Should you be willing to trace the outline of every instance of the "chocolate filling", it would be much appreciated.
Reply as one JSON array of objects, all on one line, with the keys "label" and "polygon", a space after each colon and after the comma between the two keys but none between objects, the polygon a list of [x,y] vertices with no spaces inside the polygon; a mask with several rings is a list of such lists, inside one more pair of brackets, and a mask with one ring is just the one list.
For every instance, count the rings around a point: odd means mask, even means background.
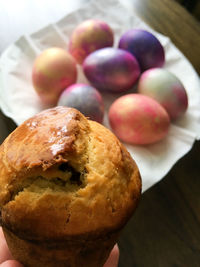
[{"label": "chocolate filling", "polygon": [[82,185],[81,174],[78,172],[71,166],[67,163],[63,163],[57,168],[63,172],[69,172],[71,173],[70,182],[73,184],[78,184],[76,185],[80,186]]}]

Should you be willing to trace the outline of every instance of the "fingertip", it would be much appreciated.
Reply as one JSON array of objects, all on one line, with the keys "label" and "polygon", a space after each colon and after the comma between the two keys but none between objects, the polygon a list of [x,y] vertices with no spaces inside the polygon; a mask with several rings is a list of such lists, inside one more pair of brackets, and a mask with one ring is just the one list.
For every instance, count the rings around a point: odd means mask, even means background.
[{"label": "fingertip", "polygon": [[6,261],[1,264],[0,263],[0,267],[22,267],[24,266],[17,261],[15,260],[8,260]]},{"label": "fingertip", "polygon": [[2,227],[0,227],[0,239],[4,239],[4,236]]},{"label": "fingertip", "polygon": [[115,246],[113,248],[112,252],[112,256],[113,266],[118,266],[118,264],[120,253],[119,248],[117,244],[115,244]]},{"label": "fingertip", "polygon": [[5,239],[1,228],[0,229],[0,263],[2,263],[8,260],[9,260],[13,259],[8,247]]},{"label": "fingertip", "polygon": [[118,266],[119,256],[119,248],[117,244],[116,243],[112,250],[108,259],[107,260],[107,261],[104,266],[105,267],[116,267]]},{"label": "fingertip", "polygon": [[115,246],[113,248],[113,253],[117,255],[118,255],[118,258],[120,253],[118,245],[116,243]]}]

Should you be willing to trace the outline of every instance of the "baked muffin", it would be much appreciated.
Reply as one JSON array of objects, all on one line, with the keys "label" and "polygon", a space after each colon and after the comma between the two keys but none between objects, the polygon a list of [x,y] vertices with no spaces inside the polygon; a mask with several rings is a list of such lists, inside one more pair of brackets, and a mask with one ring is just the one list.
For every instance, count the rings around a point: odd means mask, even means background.
[{"label": "baked muffin", "polygon": [[117,240],[119,233],[132,214],[137,205],[141,192],[141,181],[139,171],[134,161],[126,149],[108,129],[94,121],[90,121],[74,108],[56,107],[42,112],[27,120],[8,136],[0,148],[0,210],[1,224],[9,247],[15,259],[19,260],[25,266],[36,267],[52,267],[56,266],[63,267],[102,267]]}]

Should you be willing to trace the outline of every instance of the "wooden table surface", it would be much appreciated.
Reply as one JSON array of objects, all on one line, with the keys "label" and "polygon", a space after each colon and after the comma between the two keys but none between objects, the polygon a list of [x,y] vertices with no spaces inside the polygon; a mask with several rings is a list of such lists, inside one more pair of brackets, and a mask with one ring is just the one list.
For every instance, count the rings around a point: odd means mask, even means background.
[{"label": "wooden table surface", "polygon": [[[125,228],[122,233],[119,243],[121,253],[119,267],[176,267],[200,267],[200,177],[199,173],[200,159],[200,142],[196,142],[191,151],[178,162],[164,179],[144,193],[139,206],[135,214]],[[181,50],[190,61],[200,75],[200,30],[199,23],[178,4],[173,0],[132,0],[134,8],[144,21],[146,21],[151,27],[167,36],[169,36],[174,44]],[[15,124],[1,113],[0,115],[1,123],[1,127],[0,142],[15,128]]]},{"label": "wooden table surface", "polygon": [[[151,188],[142,195],[141,202],[135,214],[122,233],[119,243],[121,254],[119,267],[184,267],[200,267],[200,142],[198,141],[194,145],[191,151],[177,163],[163,180]],[[143,20],[160,33],[170,37],[173,43],[181,50],[194,66],[199,75],[200,73],[200,25],[186,10],[173,0],[133,0],[134,8]]]}]

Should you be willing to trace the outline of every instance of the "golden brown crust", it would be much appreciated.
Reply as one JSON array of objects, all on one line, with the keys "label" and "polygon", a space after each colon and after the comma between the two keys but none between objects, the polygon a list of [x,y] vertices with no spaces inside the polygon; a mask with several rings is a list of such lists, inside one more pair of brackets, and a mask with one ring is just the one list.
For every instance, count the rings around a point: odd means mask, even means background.
[{"label": "golden brown crust", "polygon": [[87,120],[81,113],[74,109],[63,107],[57,107],[40,113],[22,124],[7,138],[0,148],[0,198],[1,224],[18,236],[26,240],[44,241],[51,240],[70,240],[75,237],[79,239],[90,237],[97,238],[103,234],[114,232],[122,228],[132,214],[137,204],[141,191],[141,183],[139,171],[135,163],[126,149],[110,131],[98,123]]},{"label": "golden brown crust", "polygon": [[104,264],[118,237],[116,233],[108,235],[105,237],[94,240],[87,240],[83,239],[77,242],[70,240],[61,243],[47,243],[43,244],[31,242],[26,240],[20,239],[15,235],[11,232],[6,229],[3,229],[9,247],[12,253],[12,256],[23,264],[24,267],[45,267],[43,266],[52,267],[78,267],[82,266],[86,267],[102,267]]}]

